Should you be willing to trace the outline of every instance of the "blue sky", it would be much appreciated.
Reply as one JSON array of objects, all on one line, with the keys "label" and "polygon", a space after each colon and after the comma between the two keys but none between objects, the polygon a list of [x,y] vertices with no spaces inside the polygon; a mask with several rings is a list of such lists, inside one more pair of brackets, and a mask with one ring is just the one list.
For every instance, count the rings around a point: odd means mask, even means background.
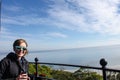
[{"label": "blue sky", "polygon": [[73,48],[90,47],[96,46],[111,45],[116,45],[120,44],[120,1],[118,0],[2,0],[1,11],[1,21],[0,42],[0,49],[1,51],[10,50],[12,49],[12,44],[15,39],[20,38],[25,38],[29,45],[29,50],[38,50],[59,49]]}]

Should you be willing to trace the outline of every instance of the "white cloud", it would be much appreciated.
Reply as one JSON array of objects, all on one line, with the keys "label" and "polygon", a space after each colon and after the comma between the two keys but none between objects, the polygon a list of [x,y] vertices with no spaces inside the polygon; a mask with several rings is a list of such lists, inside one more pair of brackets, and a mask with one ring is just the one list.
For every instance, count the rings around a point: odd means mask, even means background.
[{"label": "white cloud", "polygon": [[[20,25],[24,25],[22,26],[27,25],[33,25],[40,24],[44,23],[44,19],[42,18],[40,18],[35,15],[29,14],[31,15],[27,15],[17,16],[13,17],[3,16],[1,20],[3,22],[1,23],[8,24]],[[45,21],[47,21],[46,18]]]},{"label": "white cloud", "polygon": [[5,40],[14,40],[18,38],[29,38],[33,36],[32,34],[24,33],[24,35],[18,34],[20,33],[15,33],[9,29],[4,26],[1,26],[0,36],[1,40],[3,38]]},{"label": "white cloud", "polygon": [[[21,16],[19,15],[18,17],[17,15],[14,17],[3,16],[2,19],[2,23],[8,24],[27,25],[38,25],[43,24],[50,25],[54,25],[60,28],[62,28],[72,30],[83,32],[89,32],[105,34],[109,34],[116,35],[120,34],[120,24],[119,20],[120,20],[119,10],[120,10],[118,6],[119,6],[120,2],[119,0],[84,0],[50,0],[54,2],[54,5],[50,5],[50,9],[48,9],[48,15],[50,17],[44,18],[39,16],[40,13],[36,13],[24,14]],[[12,9],[14,9],[19,10],[23,8],[13,6]]]},{"label": "white cloud", "polygon": [[55,32],[51,32],[53,33],[47,33],[47,35],[53,37],[57,37],[66,38],[68,36],[66,35],[61,33]]},{"label": "white cloud", "polygon": [[[117,37],[116,36],[111,36],[108,38],[107,36],[102,36],[102,38],[93,38],[92,40],[90,39],[89,40],[78,40],[78,41],[77,40],[75,45],[78,45],[78,47],[86,47],[89,46],[89,47],[92,47],[93,46],[119,45],[120,44],[120,39],[119,36]],[[107,37],[106,39],[105,37]],[[90,41],[91,40],[91,41]]]},{"label": "white cloud", "polygon": [[22,7],[10,5],[4,5],[4,3],[1,9],[3,9],[4,11],[4,9],[8,11],[19,12],[17,11],[22,11],[24,9]]},{"label": "white cloud", "polygon": [[[2,23],[6,24],[23,25],[38,25],[46,23],[48,25],[54,25],[60,28],[62,28],[76,31],[85,32],[92,32],[104,34],[113,34],[115,35],[120,34],[120,24],[119,19],[120,19],[118,11],[118,7],[119,1],[117,0],[91,0],[93,1],[87,0],[66,0],[68,2],[65,2],[65,0],[58,0],[60,1],[53,0],[51,0],[55,2],[55,4],[51,6],[49,7],[51,7],[48,11],[49,15],[50,16],[46,18],[42,18],[37,14],[29,13],[31,14],[22,14],[24,15],[20,16],[21,15],[13,17],[7,16],[3,16],[2,19]],[[56,33],[51,33],[43,34],[42,38],[55,37],[60,37],[64,38],[69,37],[66,35],[61,33],[55,32]],[[9,33],[11,31],[7,31],[1,30],[3,31],[7,33],[7,34],[11,34],[12,35],[11,39],[13,36],[13,34]],[[23,8],[21,7],[22,8],[18,7],[18,8],[16,7],[16,11],[17,9],[19,10]],[[6,37],[6,38],[11,36],[3,36]],[[27,34],[30,36],[33,36],[29,34]],[[14,9],[15,7],[15,6],[13,7]]]},{"label": "white cloud", "polygon": [[9,34],[8,31],[10,31],[2,26],[1,27],[1,32],[0,33],[5,34]]},{"label": "white cloud", "polygon": [[[55,19],[62,24],[66,25],[67,26],[63,28],[65,28],[79,31],[83,32],[84,31],[91,32],[95,32],[107,34],[120,34],[120,25],[119,21],[120,17],[118,10],[119,12],[119,8],[118,5],[120,4],[119,1],[120,0],[91,0],[93,1],[89,0],[66,0],[69,2],[64,2],[64,0],[60,1],[58,1],[52,0],[56,3],[53,5],[52,5],[50,10],[49,11],[49,15],[50,13],[51,17]],[[60,27],[59,24],[58,26]],[[61,5],[63,6],[60,6]]]},{"label": "white cloud", "polygon": [[51,38],[65,38],[69,37],[65,34],[58,32],[48,32],[46,33],[42,33],[35,37],[37,37],[42,38],[46,40],[49,40]]}]

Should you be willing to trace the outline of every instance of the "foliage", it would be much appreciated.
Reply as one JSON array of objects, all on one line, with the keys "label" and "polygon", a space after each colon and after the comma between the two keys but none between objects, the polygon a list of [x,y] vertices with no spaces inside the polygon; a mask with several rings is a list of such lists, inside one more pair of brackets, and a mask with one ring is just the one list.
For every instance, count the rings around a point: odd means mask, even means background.
[{"label": "foliage", "polygon": [[90,71],[86,69],[80,68],[80,69],[74,72],[74,76],[78,79],[76,80],[103,80],[101,75],[99,74],[97,74],[97,72]]},{"label": "foliage", "polygon": [[[43,65],[38,64],[38,75],[42,75],[43,76],[44,75],[46,77],[51,77],[49,78],[53,77],[50,75],[52,70],[51,69],[50,67]],[[35,64],[29,64],[29,74],[31,74],[35,75],[36,73]]]},{"label": "foliage", "polygon": [[[52,69],[52,67],[44,65],[42,65],[38,64],[38,74],[49,78],[53,78],[59,80],[103,80],[101,75],[99,74],[97,74],[97,72],[90,71],[86,69],[81,68],[74,72],[63,71],[65,70],[63,69],[58,70]],[[30,64],[29,67],[29,73],[31,74],[35,74],[36,70],[35,69],[35,64]]]},{"label": "foliage", "polygon": [[61,70],[52,70],[52,74],[50,75],[52,75],[54,79],[61,80],[75,80],[75,76],[74,78],[73,73]]},{"label": "foliage", "polygon": [[107,79],[110,80],[120,80],[120,71],[119,73],[110,71],[108,72],[107,70]]},{"label": "foliage", "polygon": [[29,74],[34,74],[35,73],[35,69],[34,64],[29,64]]}]

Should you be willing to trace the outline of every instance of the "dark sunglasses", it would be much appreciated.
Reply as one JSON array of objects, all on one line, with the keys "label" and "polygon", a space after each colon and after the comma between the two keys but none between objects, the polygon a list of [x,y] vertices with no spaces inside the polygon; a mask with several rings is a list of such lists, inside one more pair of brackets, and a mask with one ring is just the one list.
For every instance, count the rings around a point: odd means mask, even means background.
[{"label": "dark sunglasses", "polygon": [[19,51],[22,50],[22,51],[27,50],[27,48],[22,46],[15,46],[15,49]]}]

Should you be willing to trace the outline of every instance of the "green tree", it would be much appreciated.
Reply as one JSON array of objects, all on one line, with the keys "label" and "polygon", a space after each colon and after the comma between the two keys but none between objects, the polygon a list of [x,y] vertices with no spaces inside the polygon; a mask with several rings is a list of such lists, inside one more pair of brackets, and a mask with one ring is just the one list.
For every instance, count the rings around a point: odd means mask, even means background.
[{"label": "green tree", "polygon": [[29,74],[34,74],[35,73],[35,69],[34,64],[29,64]]},{"label": "green tree", "polygon": [[[40,75],[44,75],[45,77],[52,78],[59,80],[103,80],[101,75],[99,74],[96,73],[98,72],[94,72],[87,69],[81,68],[74,72],[69,72],[64,70],[63,68],[58,70],[52,69],[52,67],[44,65],[42,65],[38,64],[38,74]],[[35,69],[35,64],[30,64],[29,67],[29,72],[30,74],[34,74],[36,72]]]},{"label": "green tree", "polygon": [[77,77],[78,80],[103,80],[101,75],[99,74],[96,73],[98,72],[89,71],[88,69],[80,68],[80,69],[74,72],[74,76]]},{"label": "green tree", "polygon": [[[43,75],[47,77],[51,77],[49,78],[53,77],[51,75],[51,71],[52,71],[51,67],[50,67],[43,65],[41,66],[39,63],[38,66],[38,75]],[[37,66],[34,64],[29,64],[29,74],[35,75],[36,71],[35,67]]]},{"label": "green tree", "polygon": [[73,73],[67,71],[59,70],[52,70],[52,73],[51,73],[54,79],[61,80],[76,80],[74,76],[73,77]]},{"label": "green tree", "polygon": [[116,76],[116,80],[120,80],[120,74],[119,72]]}]

